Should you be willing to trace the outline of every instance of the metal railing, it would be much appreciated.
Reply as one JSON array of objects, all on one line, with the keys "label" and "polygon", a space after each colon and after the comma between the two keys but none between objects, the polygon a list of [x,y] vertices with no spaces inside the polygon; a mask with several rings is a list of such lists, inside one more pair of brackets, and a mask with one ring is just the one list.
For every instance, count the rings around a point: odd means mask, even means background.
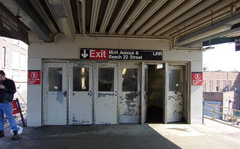
[{"label": "metal railing", "polygon": [[240,110],[234,109],[229,108],[221,106],[216,104],[204,103],[203,109],[204,113],[204,118],[206,118],[223,123],[229,125],[240,128]]}]

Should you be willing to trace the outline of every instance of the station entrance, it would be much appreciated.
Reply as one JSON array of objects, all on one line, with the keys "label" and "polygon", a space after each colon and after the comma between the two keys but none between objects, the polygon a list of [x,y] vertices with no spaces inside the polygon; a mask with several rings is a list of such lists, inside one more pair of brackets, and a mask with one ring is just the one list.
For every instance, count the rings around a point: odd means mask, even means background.
[{"label": "station entrance", "polygon": [[170,65],[166,63],[158,64],[150,64],[142,62],[117,62],[113,61],[109,62],[96,62],[90,61],[86,62],[74,61],[55,61],[53,62],[44,62],[43,69],[43,125],[81,125],[102,124],[147,123],[166,123],[184,121],[188,118],[187,104],[189,103],[187,97],[187,81],[185,76],[186,74],[186,66]]}]

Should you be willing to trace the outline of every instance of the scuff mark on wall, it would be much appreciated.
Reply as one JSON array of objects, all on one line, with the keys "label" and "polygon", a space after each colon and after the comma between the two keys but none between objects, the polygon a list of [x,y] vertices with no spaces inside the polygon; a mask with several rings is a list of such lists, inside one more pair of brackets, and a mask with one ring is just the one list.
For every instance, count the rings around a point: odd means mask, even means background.
[{"label": "scuff mark on wall", "polygon": [[135,115],[139,112],[136,107],[137,107],[137,103],[138,101],[136,97],[138,97],[139,94],[135,92],[131,92],[131,93],[126,94],[125,99],[126,97],[126,101],[125,102],[127,106],[127,110],[126,108],[124,114],[129,115]]},{"label": "scuff mark on wall", "polygon": [[114,96],[114,94],[112,93],[98,93],[98,98],[101,97]]},{"label": "scuff mark on wall", "polygon": [[173,92],[175,93],[170,96],[168,96],[168,102],[169,100],[168,106],[169,104],[168,111],[169,111],[168,114],[169,117],[177,117],[175,116],[179,117],[179,119],[181,118],[183,107],[182,108],[183,97],[182,99],[183,95],[181,92]]},{"label": "scuff mark on wall", "polygon": [[140,120],[140,96],[138,92],[125,92],[124,94],[123,92],[123,97],[120,98],[120,122],[123,123],[138,123]]}]

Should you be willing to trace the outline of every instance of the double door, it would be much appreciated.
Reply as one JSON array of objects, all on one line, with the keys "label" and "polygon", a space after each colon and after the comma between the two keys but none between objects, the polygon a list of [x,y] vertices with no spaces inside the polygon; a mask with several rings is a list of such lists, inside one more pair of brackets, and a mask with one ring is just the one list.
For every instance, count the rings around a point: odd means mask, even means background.
[{"label": "double door", "polygon": [[[80,125],[103,124],[134,123],[143,123],[146,121],[148,89],[148,65],[143,63],[104,63],[82,62],[69,62],[65,63],[44,63],[43,84],[43,125]],[[164,121],[166,123],[180,121],[183,119],[184,105],[187,105],[186,99],[184,102],[183,66],[166,65],[165,70],[165,87]]]},{"label": "double door", "polygon": [[117,86],[117,64],[100,63],[96,64],[83,62],[71,62],[67,63],[44,63],[43,84],[43,125],[81,125],[102,124],[117,124],[117,99],[118,95]]}]

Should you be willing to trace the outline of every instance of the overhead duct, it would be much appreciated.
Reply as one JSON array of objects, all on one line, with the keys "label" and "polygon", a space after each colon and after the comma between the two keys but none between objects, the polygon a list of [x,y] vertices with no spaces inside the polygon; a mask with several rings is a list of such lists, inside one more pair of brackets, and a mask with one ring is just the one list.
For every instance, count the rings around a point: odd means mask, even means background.
[{"label": "overhead duct", "polygon": [[209,27],[201,29],[196,32],[190,34],[179,38],[178,40],[178,44],[182,45],[186,45],[193,42],[207,37],[216,34],[226,31],[231,29],[232,25],[236,24],[240,22],[240,14],[238,14],[236,15],[221,21]]},{"label": "overhead duct", "polygon": [[237,36],[237,32],[238,34],[240,30],[240,27],[239,27],[237,28],[236,28],[228,30],[212,35],[209,36],[198,40],[196,40],[192,42],[185,45],[183,46],[190,46],[198,43],[202,43],[202,42],[210,40],[221,37],[232,37],[231,35]]},{"label": "overhead duct", "polygon": [[57,21],[60,29],[65,35],[69,40],[73,40],[74,38],[74,32],[75,32],[74,28],[73,21],[70,8],[69,4],[70,5],[68,0],[48,0],[51,9],[54,13],[55,14],[55,18]]},{"label": "overhead duct", "polygon": [[[198,13],[194,16],[186,20],[182,23],[179,24],[174,28],[168,31],[163,34],[165,36],[177,36],[179,35],[179,31],[184,33],[185,34],[192,31],[191,29],[195,28],[197,26],[198,28],[206,25],[206,23],[210,25],[212,22],[212,21],[216,22],[215,17],[217,20],[216,16],[218,16],[221,18],[228,16],[230,14],[224,13],[228,11],[229,11],[229,6],[234,4],[233,2],[237,0],[232,0],[224,1],[220,0],[220,1]],[[212,18],[213,16],[214,14],[214,18]]]},{"label": "overhead duct", "polygon": [[185,45],[192,42],[196,41],[200,39],[202,39],[211,35],[217,34],[218,33],[223,32],[232,28],[231,27],[230,25],[225,25],[215,28],[212,29],[208,31],[201,33],[189,38],[185,38],[185,39],[178,42],[180,45]]}]

